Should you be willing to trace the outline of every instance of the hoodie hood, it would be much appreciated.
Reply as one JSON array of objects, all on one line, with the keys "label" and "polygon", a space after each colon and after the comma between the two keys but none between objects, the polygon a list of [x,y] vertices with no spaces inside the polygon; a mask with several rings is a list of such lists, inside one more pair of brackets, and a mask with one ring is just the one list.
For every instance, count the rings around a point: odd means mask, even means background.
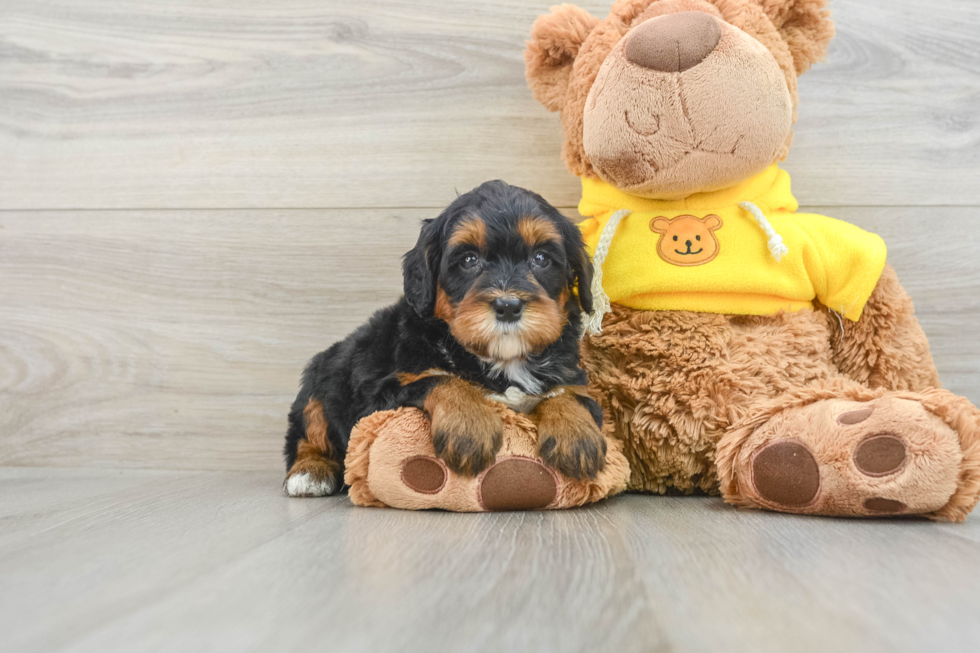
[{"label": "hoodie hood", "polygon": [[594,217],[624,209],[634,212],[652,212],[718,210],[727,207],[736,207],[740,202],[747,201],[756,205],[765,213],[780,211],[796,212],[800,206],[791,191],[791,180],[789,174],[774,164],[762,172],[732,187],[716,191],[694,194],[682,199],[666,200],[642,198],[622,191],[600,179],[592,178],[582,178],[582,197],[578,210],[583,216]]}]

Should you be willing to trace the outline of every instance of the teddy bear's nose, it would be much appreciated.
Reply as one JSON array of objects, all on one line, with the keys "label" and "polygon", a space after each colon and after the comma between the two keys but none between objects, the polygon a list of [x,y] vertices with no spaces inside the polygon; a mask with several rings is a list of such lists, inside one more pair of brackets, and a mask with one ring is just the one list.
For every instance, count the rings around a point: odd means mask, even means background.
[{"label": "teddy bear's nose", "polygon": [[663,72],[682,72],[697,65],[713,52],[721,38],[722,32],[718,21],[709,14],[697,10],[670,14],[650,19],[633,29],[625,44],[624,54],[628,61],[652,70]]}]

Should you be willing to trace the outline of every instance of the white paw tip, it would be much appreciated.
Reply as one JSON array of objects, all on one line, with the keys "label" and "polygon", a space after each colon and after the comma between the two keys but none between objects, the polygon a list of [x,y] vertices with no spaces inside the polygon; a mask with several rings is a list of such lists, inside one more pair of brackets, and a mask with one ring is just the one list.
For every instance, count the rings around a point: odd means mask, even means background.
[{"label": "white paw tip", "polygon": [[334,483],[329,480],[315,481],[309,473],[302,473],[289,476],[286,481],[285,486],[287,494],[292,497],[316,497],[329,495],[333,493],[335,489]]}]

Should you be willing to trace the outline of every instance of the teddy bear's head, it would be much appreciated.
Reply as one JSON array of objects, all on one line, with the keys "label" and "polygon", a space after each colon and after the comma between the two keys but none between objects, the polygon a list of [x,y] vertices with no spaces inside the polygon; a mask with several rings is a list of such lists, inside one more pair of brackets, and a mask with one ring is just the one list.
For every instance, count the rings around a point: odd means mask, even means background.
[{"label": "teddy bear's head", "polygon": [[525,51],[526,77],[535,97],[551,111],[560,111],[564,133],[563,157],[575,175],[600,178],[624,191],[644,197],[671,199],[728,187],[786,157],[797,115],[797,77],[824,55],[834,30],[823,0],[618,0],[602,21],[574,5],[559,5],[535,22]]}]

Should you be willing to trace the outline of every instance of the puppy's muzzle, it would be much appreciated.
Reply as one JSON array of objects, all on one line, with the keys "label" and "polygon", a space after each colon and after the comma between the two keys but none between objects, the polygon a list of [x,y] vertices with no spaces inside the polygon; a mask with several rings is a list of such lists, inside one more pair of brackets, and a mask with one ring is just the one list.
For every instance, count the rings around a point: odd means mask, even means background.
[{"label": "puppy's muzzle", "polygon": [[512,323],[518,321],[521,317],[525,301],[517,297],[511,296],[505,296],[494,299],[491,303],[497,320],[506,323]]}]

